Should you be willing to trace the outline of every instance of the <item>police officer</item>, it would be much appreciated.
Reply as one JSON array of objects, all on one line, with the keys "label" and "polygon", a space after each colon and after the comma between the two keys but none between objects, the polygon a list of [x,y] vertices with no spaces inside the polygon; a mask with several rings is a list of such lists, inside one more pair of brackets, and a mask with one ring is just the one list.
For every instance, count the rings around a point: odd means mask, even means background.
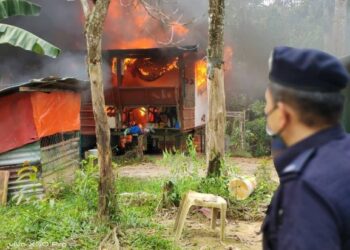
[{"label": "police officer", "polygon": [[272,136],[280,136],[287,148],[273,160],[280,179],[280,185],[275,194],[268,209],[262,228],[263,234],[263,249],[269,249],[290,250],[294,249],[307,250],[327,250],[350,249],[350,137],[346,135],[339,123],[343,105],[344,99],[340,92],[349,83],[349,76],[346,70],[336,58],[322,51],[307,49],[299,49],[288,47],[278,47],[273,50],[269,63],[270,69],[269,77],[271,81],[265,93],[266,103],[265,111],[267,118],[267,132]]}]

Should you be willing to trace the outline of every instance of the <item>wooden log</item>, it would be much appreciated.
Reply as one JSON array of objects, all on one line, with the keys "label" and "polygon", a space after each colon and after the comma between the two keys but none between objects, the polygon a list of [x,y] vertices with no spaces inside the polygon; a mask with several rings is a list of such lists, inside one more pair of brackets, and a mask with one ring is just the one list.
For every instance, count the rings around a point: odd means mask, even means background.
[{"label": "wooden log", "polygon": [[257,183],[255,177],[236,177],[229,181],[228,188],[231,196],[238,200],[242,200],[246,199],[252,194],[255,189],[257,185]]},{"label": "wooden log", "polygon": [[5,205],[7,204],[8,185],[10,175],[10,171],[0,171],[0,205],[4,206]]}]

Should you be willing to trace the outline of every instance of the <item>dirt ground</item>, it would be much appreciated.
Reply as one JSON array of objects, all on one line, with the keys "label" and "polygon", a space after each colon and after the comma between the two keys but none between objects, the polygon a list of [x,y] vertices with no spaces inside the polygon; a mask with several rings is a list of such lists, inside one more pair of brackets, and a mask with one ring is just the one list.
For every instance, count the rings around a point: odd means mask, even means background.
[{"label": "dirt ground", "polygon": [[146,162],[148,163],[143,163],[130,166],[126,166],[119,169],[118,174],[119,176],[124,177],[129,177],[145,179],[146,178],[162,178],[170,176],[170,172],[169,168],[158,166],[154,163]]},{"label": "dirt ground", "polygon": [[[179,244],[182,249],[213,249],[252,250],[257,250],[262,248],[261,237],[259,233],[262,221],[236,221],[228,220],[226,228],[226,239],[224,242],[220,242],[219,235],[219,225],[215,231],[211,230],[209,224],[210,220],[197,210],[193,210],[187,218],[182,237]],[[130,166],[126,166],[119,169],[118,176],[140,178],[160,178],[169,176],[170,172],[168,168],[160,166],[153,162],[148,162]],[[238,165],[242,175],[254,175],[255,172],[262,160],[254,158],[230,158],[228,163]],[[176,215],[176,211],[162,211],[156,220],[166,228],[164,234],[170,236],[174,235],[172,231]],[[268,162],[271,167],[272,179],[277,179],[277,176],[274,170],[272,170],[272,162]]]},{"label": "dirt ground", "polygon": [[[153,162],[146,162],[142,163],[123,167],[118,170],[118,175],[122,177],[147,178],[161,178],[170,176],[170,169],[160,166]],[[259,166],[264,159],[254,158],[250,158],[232,157],[228,160],[228,164],[236,165],[239,166],[240,174],[245,175],[254,175],[258,166]],[[269,162],[269,166],[271,169],[271,176],[273,180],[278,181],[277,172],[273,169],[271,159]]]},{"label": "dirt ground", "polygon": [[[179,245],[183,249],[195,250],[193,249],[210,250],[214,249],[221,250],[226,250],[230,249],[235,250],[257,250],[261,249],[261,236],[259,233],[262,222],[258,222],[254,221],[250,222],[244,221],[239,221],[227,220],[225,238],[224,242],[220,242],[220,225],[218,224],[215,230],[210,229],[210,220],[197,210],[193,210],[187,218]],[[172,236],[175,217],[175,213],[170,215],[164,214],[157,218],[158,222],[165,226],[167,229],[165,233],[170,236]],[[217,223],[220,223],[218,219]]]}]

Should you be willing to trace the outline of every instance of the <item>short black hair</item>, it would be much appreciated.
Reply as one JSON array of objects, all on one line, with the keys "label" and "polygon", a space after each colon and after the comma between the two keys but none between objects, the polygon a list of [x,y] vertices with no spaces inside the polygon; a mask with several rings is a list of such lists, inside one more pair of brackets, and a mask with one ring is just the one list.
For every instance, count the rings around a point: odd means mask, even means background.
[{"label": "short black hair", "polygon": [[302,123],[310,127],[314,127],[320,125],[334,125],[338,123],[341,117],[342,112],[345,98],[340,92],[315,92],[300,90],[295,89],[279,85],[280,84],[271,83],[269,86],[273,99],[275,103],[279,102],[283,102],[291,106],[296,110],[299,115],[299,118]]}]

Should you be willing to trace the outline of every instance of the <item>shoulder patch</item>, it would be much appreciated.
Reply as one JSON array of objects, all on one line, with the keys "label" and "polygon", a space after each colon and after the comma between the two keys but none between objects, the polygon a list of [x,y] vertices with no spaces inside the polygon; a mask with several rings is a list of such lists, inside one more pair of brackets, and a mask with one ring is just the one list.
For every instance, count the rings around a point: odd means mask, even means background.
[{"label": "shoulder patch", "polygon": [[303,169],[306,164],[306,163],[311,157],[314,154],[315,150],[314,148],[313,148],[306,151],[301,154],[289,165],[283,170],[282,174],[300,173]]}]

